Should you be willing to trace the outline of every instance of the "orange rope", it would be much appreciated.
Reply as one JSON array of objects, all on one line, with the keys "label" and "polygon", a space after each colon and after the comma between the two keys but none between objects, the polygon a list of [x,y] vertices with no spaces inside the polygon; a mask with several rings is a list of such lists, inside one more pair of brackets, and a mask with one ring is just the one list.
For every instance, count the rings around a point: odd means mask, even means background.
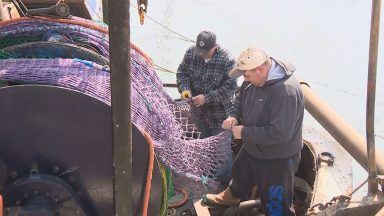
[{"label": "orange rope", "polygon": [[174,190],[181,192],[183,195],[183,199],[180,201],[176,203],[168,203],[168,207],[171,208],[176,208],[181,206],[185,204],[188,200],[188,193],[182,188],[177,188]]},{"label": "orange rope", "polygon": [[0,194],[0,216],[3,216],[3,204],[2,197]]},{"label": "orange rope", "polygon": [[143,205],[142,216],[147,216],[148,207],[149,203],[150,194],[152,178],[154,163],[154,146],[153,141],[150,136],[146,131],[142,130],[141,131],[149,146],[149,163],[147,173],[146,183],[144,196]]},{"label": "orange rope", "polygon": [[153,62],[151,58],[143,51],[141,49],[131,42],[130,45],[131,43],[131,48],[133,49],[142,55],[151,65],[152,66],[153,66]]}]

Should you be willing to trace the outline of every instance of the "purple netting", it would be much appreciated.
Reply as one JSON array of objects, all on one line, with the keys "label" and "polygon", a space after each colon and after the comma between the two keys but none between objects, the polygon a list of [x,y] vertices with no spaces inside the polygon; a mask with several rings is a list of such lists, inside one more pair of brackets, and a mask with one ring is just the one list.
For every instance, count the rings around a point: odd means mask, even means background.
[{"label": "purple netting", "polygon": [[[34,37],[39,36],[43,37],[49,34],[58,33],[64,35],[69,41],[71,43],[88,47],[90,47],[98,52],[104,56],[109,57],[109,51],[108,34],[79,25],[70,24],[54,22],[42,19],[36,18],[35,19],[21,20],[16,23],[13,23],[0,26],[0,40],[7,38],[18,37]],[[75,19],[86,23],[86,21],[80,18]]]},{"label": "purple netting", "polygon": [[[189,105],[174,102],[165,91],[162,83],[156,74],[152,65],[136,49],[131,49],[132,85],[131,89],[132,113],[132,121],[138,128],[142,128],[148,132],[154,140],[156,155],[162,160],[165,165],[173,170],[175,174],[176,184],[183,187],[192,192],[197,196],[209,190],[217,189],[218,183],[215,179],[227,169],[231,162],[230,133],[225,133],[205,139],[195,139],[186,137],[186,133],[198,135],[199,134],[188,118]],[[0,79],[5,80],[33,84],[39,84],[61,86],[82,92],[110,105],[110,79],[109,72],[103,69],[103,67],[94,63],[76,59],[8,59],[0,61]]]}]

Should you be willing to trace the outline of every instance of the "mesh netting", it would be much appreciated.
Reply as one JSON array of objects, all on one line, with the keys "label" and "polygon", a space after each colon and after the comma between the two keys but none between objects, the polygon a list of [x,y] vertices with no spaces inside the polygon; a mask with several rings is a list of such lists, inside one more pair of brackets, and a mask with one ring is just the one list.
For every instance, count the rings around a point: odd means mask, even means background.
[{"label": "mesh netting", "polygon": [[[163,162],[168,167],[174,171],[177,185],[186,188],[198,196],[208,191],[216,190],[218,185],[217,177],[227,171],[231,161],[230,136],[228,132],[204,139],[197,139],[200,134],[192,123],[189,112],[189,105],[181,102],[174,102],[166,92],[149,59],[139,50],[134,45],[131,51],[131,64],[132,82],[131,91],[132,113],[132,121],[138,128],[142,128],[148,132],[154,141],[156,154]],[[0,61],[0,79],[21,83],[61,86],[82,92],[110,105],[111,99],[109,70],[104,67],[95,63],[77,59],[5,59]],[[72,39],[68,42],[78,45],[78,40],[96,47],[102,56],[109,56],[107,30],[99,26],[89,27],[90,22],[73,23],[66,20],[60,23],[42,19],[28,19],[24,18],[19,21],[7,23],[0,27],[0,39],[27,36],[43,36],[53,30],[61,32]],[[81,21],[78,17],[75,21]]]},{"label": "mesh netting", "polygon": [[23,36],[25,37],[16,38],[10,37],[6,38],[2,38],[0,41],[0,49],[2,49],[6,47],[21,44],[31,42],[41,41],[42,39],[42,37],[31,37]]},{"label": "mesh netting", "polygon": [[0,59],[7,59],[12,57],[12,55],[0,49]]},{"label": "mesh netting", "polygon": [[[48,36],[56,33],[61,35],[70,43],[83,46],[91,47],[104,56],[109,56],[109,48],[107,31],[103,32],[88,27],[88,25],[78,25],[70,24],[71,20],[59,20],[62,22],[55,22],[50,19],[44,18],[23,18],[18,21],[6,22],[0,25],[0,40],[5,42],[8,40],[11,44],[15,39],[18,44],[23,43],[23,40],[32,40],[38,38],[47,38]],[[78,21],[83,19],[76,18],[77,22]],[[5,47],[8,45],[2,45]]]}]

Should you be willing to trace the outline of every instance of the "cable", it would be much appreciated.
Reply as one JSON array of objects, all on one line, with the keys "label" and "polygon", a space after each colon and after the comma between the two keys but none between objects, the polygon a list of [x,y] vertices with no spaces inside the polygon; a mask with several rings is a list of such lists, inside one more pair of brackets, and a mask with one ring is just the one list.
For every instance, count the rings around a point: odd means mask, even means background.
[{"label": "cable", "polygon": [[26,13],[28,12],[28,9],[21,0],[16,0],[17,2],[22,8],[25,14]]},{"label": "cable", "polygon": [[150,194],[152,179],[154,164],[154,146],[153,141],[149,134],[146,131],[142,130],[141,131],[142,133],[149,146],[149,163],[147,171],[147,175],[145,189],[144,195],[143,206],[142,216],[147,216],[148,207],[149,203]]},{"label": "cable", "polygon": [[176,208],[181,206],[185,204],[188,200],[188,193],[182,188],[175,188],[175,191],[177,191],[183,194],[183,199],[178,202],[174,203],[170,203],[168,204],[168,208]]},{"label": "cable", "polygon": [[148,36],[157,37],[161,37],[169,39],[175,39],[182,40],[187,42],[191,42],[189,40],[179,37],[175,36],[175,37],[164,35],[156,35],[152,34],[154,35],[146,35]]},{"label": "cable", "polygon": [[[184,39],[186,40],[184,41],[195,43],[197,42],[193,40],[173,30],[157,21],[153,18],[146,14],[145,15],[146,17],[155,23],[161,26],[171,32],[183,38]],[[131,4],[130,4],[131,6],[137,10],[139,9],[135,6]]]},{"label": "cable", "polygon": [[154,64],[156,70],[158,70],[169,73],[173,74],[177,74],[178,73],[171,70],[165,68],[156,64]]},{"label": "cable", "polygon": [[95,9],[86,1],[86,3],[92,10],[99,19],[103,22],[104,22],[103,18],[99,16]]},{"label": "cable", "polygon": [[11,1],[16,8],[17,10],[20,14],[20,15],[24,17],[25,15],[25,13],[16,0],[11,0]]},{"label": "cable", "polygon": [[1,194],[0,197],[0,216],[3,216],[3,202]]}]

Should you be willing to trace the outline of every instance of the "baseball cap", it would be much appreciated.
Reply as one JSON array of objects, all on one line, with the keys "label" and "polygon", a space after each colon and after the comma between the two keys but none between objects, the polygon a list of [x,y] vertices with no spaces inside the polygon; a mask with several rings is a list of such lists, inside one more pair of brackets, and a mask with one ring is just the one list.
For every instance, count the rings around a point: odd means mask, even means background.
[{"label": "baseball cap", "polygon": [[205,30],[205,31],[200,32],[198,36],[197,37],[195,51],[196,54],[205,54],[211,50],[216,44],[216,36],[213,32]]},{"label": "baseball cap", "polygon": [[246,70],[250,70],[258,67],[265,63],[269,57],[264,51],[256,48],[249,48],[241,52],[236,62],[236,67],[229,72],[228,75],[233,78],[237,78],[243,75],[245,75],[244,74]]}]

